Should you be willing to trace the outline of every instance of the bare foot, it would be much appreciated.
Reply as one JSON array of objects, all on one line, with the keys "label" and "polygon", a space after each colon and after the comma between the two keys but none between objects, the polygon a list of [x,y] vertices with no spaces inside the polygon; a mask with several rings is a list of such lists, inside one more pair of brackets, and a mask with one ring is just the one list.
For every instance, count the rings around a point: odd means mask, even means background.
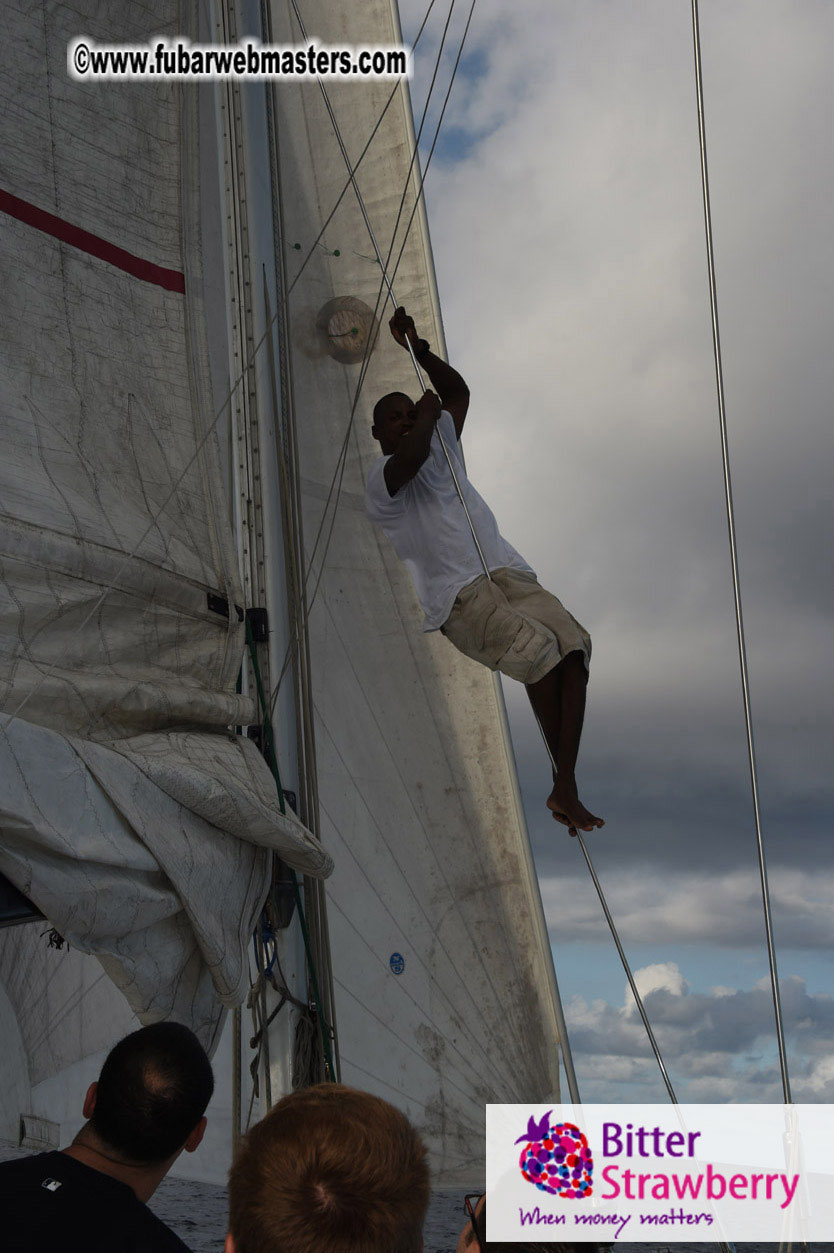
[{"label": "bare foot", "polygon": [[556,811],[552,811],[552,817],[558,822],[567,827],[571,836],[575,837],[577,833],[576,828],[567,818],[564,814]]},{"label": "bare foot", "polygon": [[575,836],[577,827],[585,832],[604,826],[604,820],[594,815],[586,809],[579,799],[575,781],[560,775],[554,782],[553,790],[547,800],[547,806],[551,811],[555,820],[568,827],[570,834]]}]

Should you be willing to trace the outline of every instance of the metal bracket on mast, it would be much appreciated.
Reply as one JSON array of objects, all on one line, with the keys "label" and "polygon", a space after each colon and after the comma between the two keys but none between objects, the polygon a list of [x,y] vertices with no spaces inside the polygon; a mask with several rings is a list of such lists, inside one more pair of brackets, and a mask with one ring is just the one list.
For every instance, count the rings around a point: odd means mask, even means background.
[{"label": "metal bracket on mast", "polygon": [[[228,619],[230,615],[230,608],[228,599],[218,594],[207,593],[206,600],[209,611],[219,614]],[[243,621],[244,617],[243,609],[239,605],[234,605],[233,607],[239,622]]]},{"label": "metal bracket on mast", "polygon": [[269,634],[268,609],[261,607],[251,607],[246,609],[245,614],[246,621],[250,628],[253,642],[257,644],[268,643]]}]

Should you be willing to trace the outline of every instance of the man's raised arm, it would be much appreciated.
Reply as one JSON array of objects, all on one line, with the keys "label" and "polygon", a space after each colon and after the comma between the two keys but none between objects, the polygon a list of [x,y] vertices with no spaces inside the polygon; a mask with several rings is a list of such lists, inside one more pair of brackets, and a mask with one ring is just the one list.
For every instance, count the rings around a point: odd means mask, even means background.
[{"label": "man's raised arm", "polygon": [[410,411],[405,403],[398,414],[392,415],[394,424],[398,424],[401,430],[394,451],[385,464],[383,472],[389,495],[393,497],[401,488],[415,476],[429,455],[431,440],[441,409],[441,402],[435,393],[427,391]]},{"label": "man's raised arm", "polygon": [[469,389],[460,374],[448,364],[431,352],[427,341],[419,339],[413,320],[401,306],[389,322],[392,335],[401,346],[406,347],[406,336],[410,340],[420,367],[424,370],[440,398],[442,406],[452,417],[459,440],[461,435],[469,404]]}]

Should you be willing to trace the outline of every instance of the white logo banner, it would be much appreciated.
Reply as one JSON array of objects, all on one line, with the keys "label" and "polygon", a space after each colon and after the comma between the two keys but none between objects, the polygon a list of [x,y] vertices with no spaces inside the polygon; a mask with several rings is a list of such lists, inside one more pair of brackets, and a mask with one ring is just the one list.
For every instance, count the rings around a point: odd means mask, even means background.
[{"label": "white logo banner", "polygon": [[656,1244],[738,1241],[795,1242],[830,1239],[834,1233],[834,1105],[488,1105],[486,1106],[487,1172],[487,1237],[489,1241],[642,1242]]}]

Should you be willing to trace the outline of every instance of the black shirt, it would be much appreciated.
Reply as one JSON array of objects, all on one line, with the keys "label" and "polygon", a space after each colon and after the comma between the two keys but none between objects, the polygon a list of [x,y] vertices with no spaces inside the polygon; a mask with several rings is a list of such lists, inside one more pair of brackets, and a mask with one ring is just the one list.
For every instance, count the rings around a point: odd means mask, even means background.
[{"label": "black shirt", "polygon": [[5,1253],[104,1253],[188,1253],[187,1246],[137,1197],[129,1186],[56,1150],[0,1164],[0,1243]]}]

